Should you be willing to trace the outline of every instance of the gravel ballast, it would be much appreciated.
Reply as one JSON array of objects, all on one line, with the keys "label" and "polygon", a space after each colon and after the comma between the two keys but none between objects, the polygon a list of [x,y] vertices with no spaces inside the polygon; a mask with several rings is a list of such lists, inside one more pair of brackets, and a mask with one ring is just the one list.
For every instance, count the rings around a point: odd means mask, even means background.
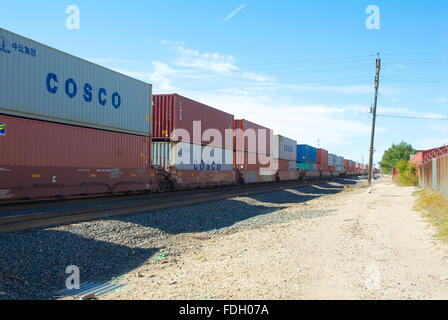
[{"label": "gravel ballast", "polygon": [[[315,209],[307,207],[307,202],[323,195],[340,193],[344,188],[344,184],[330,183],[319,186],[311,186],[219,201],[151,212],[128,217],[110,218],[106,217],[100,220],[22,233],[0,235],[0,299],[50,299],[60,290],[65,289],[65,281],[68,276],[65,272],[67,266],[76,264],[80,269],[81,281],[112,281],[117,278],[160,256],[164,257],[162,263],[175,263],[178,256],[186,251],[195,250],[189,242],[179,245],[175,238],[180,235],[193,234],[209,237],[231,234],[243,230],[260,228],[264,226],[284,223],[298,219],[310,219],[333,214],[334,209]],[[355,180],[343,183],[354,184]]]}]

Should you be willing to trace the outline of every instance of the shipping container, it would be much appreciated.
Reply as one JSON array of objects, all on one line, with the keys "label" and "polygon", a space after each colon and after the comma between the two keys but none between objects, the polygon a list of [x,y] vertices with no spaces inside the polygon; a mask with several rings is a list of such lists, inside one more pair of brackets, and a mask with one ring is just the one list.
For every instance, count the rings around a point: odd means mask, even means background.
[{"label": "shipping container", "polygon": [[317,159],[317,152],[316,148],[313,147],[305,144],[300,144],[302,145],[297,145],[297,154],[296,158],[297,162],[314,163],[316,163]]},{"label": "shipping container", "polygon": [[175,167],[179,170],[206,171],[232,171],[234,167],[233,162],[233,151],[231,150],[208,146],[203,146],[181,142],[152,142],[152,165],[157,167],[166,169],[170,167]]},{"label": "shipping container", "polygon": [[328,156],[328,164],[329,166],[333,166],[337,165],[337,156],[334,154],[329,153]]},{"label": "shipping container", "polygon": [[274,159],[278,159],[292,161],[295,163],[297,154],[296,150],[297,142],[294,140],[284,137],[280,135],[274,135],[274,144],[273,142],[274,150],[273,155]]},{"label": "shipping container", "polygon": [[297,170],[295,165],[296,163],[295,161],[283,160],[279,159],[281,160],[274,160],[276,168],[278,168],[277,171],[277,176],[279,181],[281,181],[298,180],[299,176],[299,172]]},{"label": "shipping container", "polygon": [[243,151],[234,151],[234,162],[235,168],[240,175],[244,183],[270,182],[275,180],[275,174],[278,169],[273,158],[269,156],[245,152]]},{"label": "shipping container", "polygon": [[271,155],[273,151],[273,132],[272,130],[262,126],[243,119],[238,119],[234,121],[235,136],[234,143],[234,150],[239,151],[246,151],[251,153],[255,153],[267,155]]},{"label": "shipping container", "polygon": [[317,167],[315,163],[296,163],[296,167],[300,170],[315,171],[317,171]]},{"label": "shipping container", "polygon": [[150,136],[151,132],[152,89],[151,85],[49,47],[0,28],[0,113],[39,120],[107,130],[145,136]]},{"label": "shipping container", "polygon": [[318,148],[317,151],[317,170],[320,171],[328,171],[328,151],[324,149]]},{"label": "shipping container", "polygon": [[[233,136],[234,116],[196,101],[187,98],[177,94],[152,95],[154,104],[153,111],[153,139],[158,140],[182,142],[206,145],[233,150]],[[203,136],[205,131],[211,132],[212,137]],[[182,137],[182,132],[185,132],[186,137]],[[198,128],[194,131],[194,125]],[[215,136],[220,134],[220,137]]]},{"label": "shipping container", "polygon": [[139,136],[41,121],[4,115],[0,115],[0,122],[5,129],[4,134],[0,136],[0,190],[1,198],[6,199],[41,198],[46,197],[125,192],[130,191],[153,190],[157,189],[153,171],[151,171],[151,141],[150,137]]}]

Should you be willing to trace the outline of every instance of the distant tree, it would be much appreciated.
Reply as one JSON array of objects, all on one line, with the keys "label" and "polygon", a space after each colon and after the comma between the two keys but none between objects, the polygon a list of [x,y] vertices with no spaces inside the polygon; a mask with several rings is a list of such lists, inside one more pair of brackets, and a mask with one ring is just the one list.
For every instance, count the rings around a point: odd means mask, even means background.
[{"label": "distant tree", "polygon": [[410,156],[413,152],[413,146],[403,141],[399,144],[393,144],[392,147],[385,151],[381,162],[379,162],[381,169],[384,173],[389,174],[392,172],[393,167],[396,167],[398,162],[401,160],[409,161]]}]

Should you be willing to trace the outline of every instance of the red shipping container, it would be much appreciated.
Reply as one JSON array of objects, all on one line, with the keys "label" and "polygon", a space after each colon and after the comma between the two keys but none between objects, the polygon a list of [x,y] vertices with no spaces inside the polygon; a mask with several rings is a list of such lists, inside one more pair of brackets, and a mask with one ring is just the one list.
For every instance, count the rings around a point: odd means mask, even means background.
[{"label": "red shipping container", "polygon": [[274,160],[278,169],[277,174],[279,180],[282,181],[298,180],[299,176],[299,172],[297,170],[295,161],[283,160],[279,159],[281,160]]},{"label": "red shipping container", "polygon": [[349,168],[349,160],[348,159],[344,159],[344,169],[347,171]]},{"label": "red shipping container", "polygon": [[35,198],[89,194],[109,193],[155,189],[154,173],[150,169],[151,153],[151,139],[146,137],[53,123],[8,116],[0,114],[0,122],[5,129],[4,135],[0,136],[0,198],[4,199],[27,198]]},{"label": "red shipping container", "polygon": [[234,151],[234,167],[240,172],[245,183],[250,183],[263,182],[274,181],[275,173],[274,159],[266,155],[259,155],[246,152],[242,151]]},{"label": "red shipping container", "polygon": [[320,171],[328,171],[328,151],[324,149],[319,148],[318,150],[317,148],[317,170]]},{"label": "red shipping container", "polygon": [[[239,119],[234,121],[235,136],[234,141],[234,150],[240,151],[255,152],[261,154],[269,155],[273,149],[273,132],[272,130],[244,119]],[[255,146],[252,144],[249,150],[249,141],[248,137],[244,135],[245,131],[247,135],[250,131],[255,133]],[[261,138],[263,137],[263,131],[265,135],[262,141]]]},{"label": "red shipping container", "polygon": [[[177,141],[181,141],[205,145],[209,145],[222,148],[233,149],[232,132],[229,130],[227,144],[225,134],[227,129],[233,130],[234,120],[234,116],[206,105],[176,94],[163,94],[161,95],[153,95],[153,117],[152,136],[154,140]],[[208,129],[217,129],[222,136],[221,141],[213,141],[211,144],[209,140],[203,139],[203,133]],[[193,141],[193,121],[201,121],[201,141]],[[184,129],[190,134],[189,141],[183,136],[181,140],[173,131],[176,129]]]}]

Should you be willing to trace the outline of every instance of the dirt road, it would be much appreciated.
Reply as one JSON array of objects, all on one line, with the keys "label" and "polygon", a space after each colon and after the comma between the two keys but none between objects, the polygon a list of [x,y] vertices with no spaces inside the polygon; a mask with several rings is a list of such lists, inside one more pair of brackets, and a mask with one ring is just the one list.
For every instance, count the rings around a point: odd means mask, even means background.
[{"label": "dirt road", "polygon": [[384,179],[375,182],[372,188],[357,188],[353,191],[327,195],[302,203],[294,203],[282,209],[281,214],[301,210],[325,210],[332,213],[305,219],[296,219],[280,224],[270,224],[254,229],[239,230],[232,234],[211,236],[203,239],[194,239],[191,234],[173,236],[178,244],[185,247],[185,252],[162,263],[151,261],[126,275],[120,281],[128,284],[120,292],[110,293],[101,299],[448,299],[448,247],[432,238],[435,230],[412,209],[415,198],[412,194],[416,189],[397,187],[388,180]]}]

